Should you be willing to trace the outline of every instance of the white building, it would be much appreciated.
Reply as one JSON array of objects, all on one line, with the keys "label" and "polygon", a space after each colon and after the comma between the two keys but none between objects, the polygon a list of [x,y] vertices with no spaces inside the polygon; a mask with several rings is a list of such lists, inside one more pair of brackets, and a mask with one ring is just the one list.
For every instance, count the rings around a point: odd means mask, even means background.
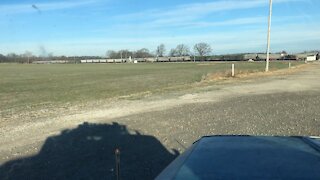
[{"label": "white building", "polygon": [[317,59],[317,55],[311,55],[307,56],[307,57],[306,61],[316,61]]}]

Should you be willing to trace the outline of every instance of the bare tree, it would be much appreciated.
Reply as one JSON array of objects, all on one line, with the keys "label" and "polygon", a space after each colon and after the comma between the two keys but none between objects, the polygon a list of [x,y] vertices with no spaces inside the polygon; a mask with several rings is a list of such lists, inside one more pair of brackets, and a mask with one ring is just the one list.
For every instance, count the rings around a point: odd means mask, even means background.
[{"label": "bare tree", "polygon": [[2,62],[6,62],[7,58],[5,55],[1,54],[0,55],[0,64]]},{"label": "bare tree", "polygon": [[28,51],[26,51],[22,56],[27,59],[27,63],[30,64],[30,58],[33,56],[32,52]]},{"label": "bare tree", "polygon": [[48,58],[52,59],[53,55],[54,56],[52,52],[50,52],[49,54],[48,52],[48,56],[47,54]]},{"label": "bare tree", "polygon": [[11,62],[17,62],[19,57],[17,54],[13,53],[9,53],[8,55],[7,53],[7,59]]},{"label": "bare tree", "polygon": [[140,58],[144,58],[152,56],[150,52],[147,48],[143,48],[141,49],[136,51],[135,56],[135,57]]},{"label": "bare tree", "polygon": [[202,42],[200,43],[198,43],[194,45],[194,50],[198,55],[202,57],[208,55],[212,52],[212,50],[209,44]]},{"label": "bare tree", "polygon": [[129,58],[130,55],[132,58],[133,53],[127,49],[123,49],[125,50],[121,50],[122,56],[122,57],[126,59]]},{"label": "bare tree", "polygon": [[106,57],[109,58],[114,59],[118,58],[117,52],[113,50],[108,50],[106,53]]},{"label": "bare tree", "polygon": [[169,56],[173,57],[177,56],[177,53],[175,48],[174,48],[170,50],[169,55]]},{"label": "bare tree", "polygon": [[112,59],[118,59],[122,58],[126,59],[133,56],[134,52],[130,51],[126,49],[121,50],[117,51],[112,50],[108,50],[106,53],[106,57]]},{"label": "bare tree", "polygon": [[164,56],[166,49],[165,50],[165,45],[164,44],[160,44],[157,48],[156,53],[157,56],[162,57]]},{"label": "bare tree", "polygon": [[186,56],[190,54],[190,52],[189,47],[183,44],[179,44],[175,49],[177,57],[178,56]]}]

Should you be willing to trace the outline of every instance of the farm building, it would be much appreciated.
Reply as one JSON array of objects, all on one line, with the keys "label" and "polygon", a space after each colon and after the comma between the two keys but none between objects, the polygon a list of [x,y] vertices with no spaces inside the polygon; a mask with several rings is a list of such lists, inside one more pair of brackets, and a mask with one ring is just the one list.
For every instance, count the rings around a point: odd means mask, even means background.
[{"label": "farm building", "polygon": [[[303,57],[302,54],[298,55],[291,55],[284,52],[280,52],[282,53],[278,53],[270,54],[270,60],[302,60],[306,58],[308,56],[304,54],[303,53]],[[256,60],[265,61],[267,57],[267,54],[263,53],[253,54],[255,53],[251,53],[249,54],[244,54],[243,59],[244,60],[248,61],[249,60]]]},{"label": "farm building", "polygon": [[307,53],[298,53],[300,54],[296,54],[298,60],[306,60],[308,55]]},{"label": "farm building", "polygon": [[300,54],[296,54],[298,60],[311,61],[319,60],[319,53],[298,53]]},{"label": "farm building", "polygon": [[74,63],[72,61],[66,60],[46,60],[48,61],[44,60],[42,61],[34,61],[31,63],[36,64],[61,64]]},{"label": "farm building", "polygon": [[167,57],[158,57],[157,60],[157,62],[169,62],[169,58]]},{"label": "farm building", "polygon": [[[281,54],[269,54],[270,61],[271,60],[281,60]],[[266,53],[260,54],[262,53],[258,54],[257,55],[257,59],[262,60],[266,60],[267,58],[267,54]]]},{"label": "farm building", "polygon": [[87,60],[82,60],[79,62],[84,63],[123,63],[128,61],[125,59],[89,59]]},{"label": "farm building", "polygon": [[180,62],[187,61],[191,61],[191,57],[189,56],[181,56],[179,57],[157,57],[155,60],[158,62]]},{"label": "farm building", "polygon": [[257,54],[253,53],[251,54],[245,54],[243,57],[243,59],[247,61],[250,60],[256,60],[257,56]]},{"label": "farm building", "polygon": [[317,55],[308,55],[306,59],[306,61],[316,61],[317,59]]},{"label": "farm building", "polygon": [[136,60],[138,62],[146,62],[146,58],[134,58],[134,60]]},{"label": "farm building", "polygon": [[81,63],[105,63],[108,61],[105,59],[90,59],[86,60],[80,60]]}]

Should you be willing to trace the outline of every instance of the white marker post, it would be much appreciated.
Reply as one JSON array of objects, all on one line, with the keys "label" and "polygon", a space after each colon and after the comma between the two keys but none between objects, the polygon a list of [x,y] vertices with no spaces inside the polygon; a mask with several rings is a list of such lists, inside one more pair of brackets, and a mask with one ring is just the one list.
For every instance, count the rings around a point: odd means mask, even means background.
[{"label": "white marker post", "polygon": [[291,67],[291,62],[289,62],[289,70]]},{"label": "white marker post", "polygon": [[232,64],[232,77],[236,76],[235,75],[235,66],[236,65]]}]

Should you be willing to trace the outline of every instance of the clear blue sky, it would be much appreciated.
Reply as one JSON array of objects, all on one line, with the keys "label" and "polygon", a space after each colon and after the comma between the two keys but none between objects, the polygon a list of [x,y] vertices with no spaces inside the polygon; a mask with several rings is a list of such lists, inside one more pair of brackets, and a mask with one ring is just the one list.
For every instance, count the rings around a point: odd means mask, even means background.
[{"label": "clear blue sky", "polygon": [[[23,53],[27,50],[37,55],[46,52],[51,52],[55,55],[96,55],[103,56],[107,50],[111,49],[115,50],[124,49],[134,50],[145,47],[153,51],[159,43],[165,43],[167,51],[178,44],[184,43],[191,47],[198,42],[207,42],[212,46],[214,54],[246,52],[265,52],[266,48],[268,5],[269,0],[76,0],[0,0],[0,53],[5,54],[12,52]],[[274,7],[272,27],[272,41],[271,48],[273,52],[284,50],[291,52],[320,49],[320,0],[274,0]]]}]

